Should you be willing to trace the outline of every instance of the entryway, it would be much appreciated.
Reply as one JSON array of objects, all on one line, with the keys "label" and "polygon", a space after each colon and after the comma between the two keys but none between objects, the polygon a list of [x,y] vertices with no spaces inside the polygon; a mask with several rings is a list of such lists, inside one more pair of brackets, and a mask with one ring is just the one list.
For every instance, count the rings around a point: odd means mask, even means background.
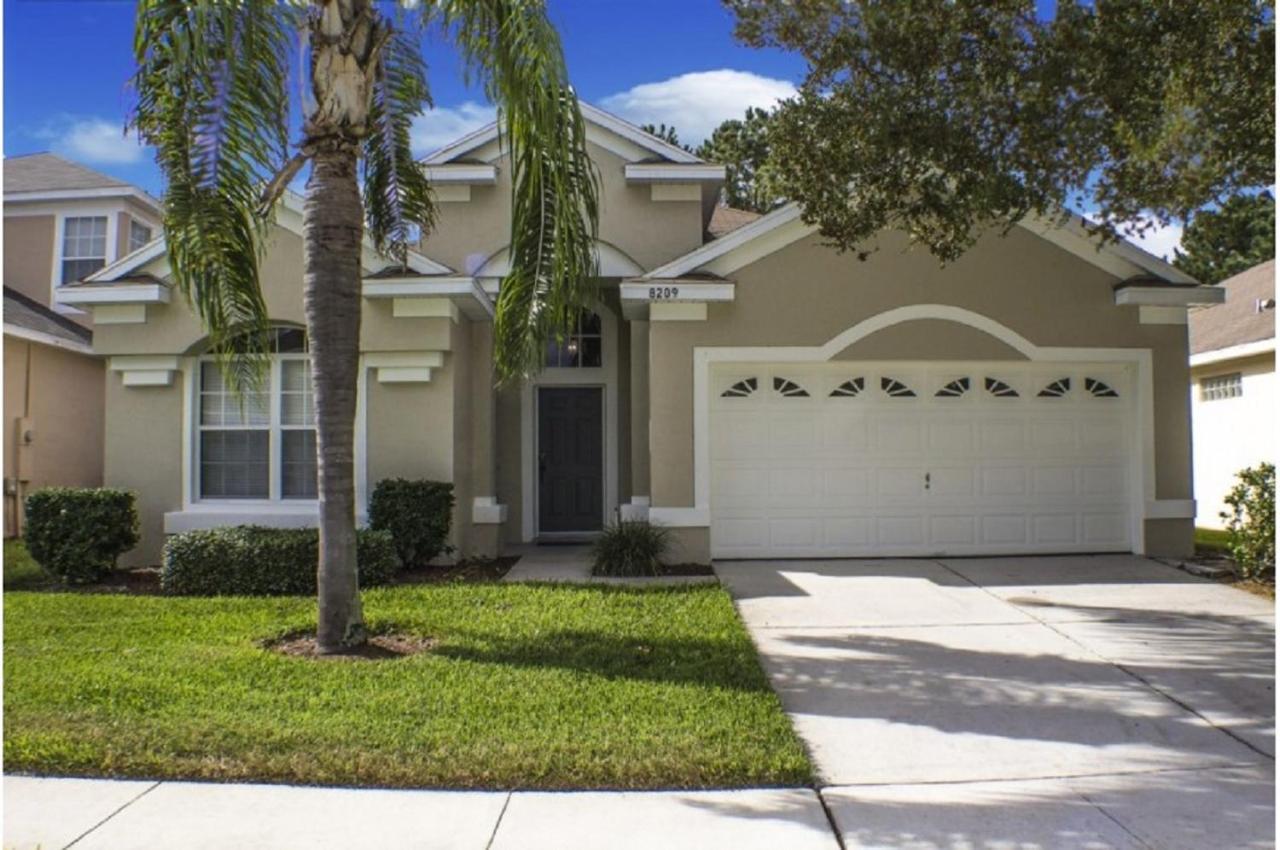
[{"label": "entryway", "polygon": [[600,387],[544,387],[537,388],[537,417],[538,532],[540,536],[561,537],[598,531],[603,527],[604,511],[603,391]]}]

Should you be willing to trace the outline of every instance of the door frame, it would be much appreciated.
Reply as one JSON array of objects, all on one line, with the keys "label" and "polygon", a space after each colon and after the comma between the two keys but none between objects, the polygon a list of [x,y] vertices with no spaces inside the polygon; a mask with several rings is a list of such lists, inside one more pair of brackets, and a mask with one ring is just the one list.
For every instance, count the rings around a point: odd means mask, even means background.
[{"label": "door frame", "polygon": [[541,488],[537,475],[540,450],[540,417],[541,391],[545,389],[572,389],[599,390],[602,437],[601,445],[602,525],[607,525],[610,514],[608,506],[608,497],[605,489],[608,484],[608,450],[605,439],[607,432],[604,427],[608,407],[607,398],[607,387],[602,384],[578,383],[571,384],[549,383],[537,386],[534,390],[534,441],[531,462],[534,473],[533,507],[534,511],[534,540],[578,539],[585,536],[598,534],[600,530],[586,529],[575,531],[545,532],[540,529]]},{"label": "door frame", "polygon": [[915,304],[894,308],[864,319],[820,346],[695,347],[693,353],[693,392],[694,506],[685,508],[650,508],[650,519],[675,527],[710,527],[710,498],[709,395],[712,364],[730,362],[826,362],[857,341],[877,331],[905,322],[923,319],[940,319],[972,327],[1008,344],[1030,361],[1099,362],[1130,365],[1136,373],[1136,409],[1132,429],[1135,450],[1128,466],[1133,504],[1131,514],[1131,536],[1136,554],[1146,553],[1145,520],[1185,514],[1190,507],[1182,500],[1157,500],[1155,484],[1153,354],[1150,348],[1041,347],[996,320],[962,307],[940,304]]},{"label": "door frame", "polygon": [[606,525],[616,513],[618,506],[620,431],[619,407],[618,316],[603,303],[598,301],[590,307],[601,319],[602,343],[602,368],[548,368],[522,383],[520,391],[521,423],[521,516],[520,541],[528,544],[538,539],[537,433],[537,389],[543,386],[562,387],[602,388],[603,413],[602,418],[604,461],[602,523]]}]

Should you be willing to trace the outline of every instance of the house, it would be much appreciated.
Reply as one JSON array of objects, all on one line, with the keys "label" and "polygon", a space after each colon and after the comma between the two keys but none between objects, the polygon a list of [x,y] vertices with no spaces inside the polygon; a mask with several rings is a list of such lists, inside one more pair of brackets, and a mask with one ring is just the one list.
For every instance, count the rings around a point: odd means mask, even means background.
[{"label": "house", "polygon": [[48,485],[99,486],[103,481],[104,362],[92,352],[89,313],[55,302],[54,293],[148,242],[158,232],[162,214],[158,202],[135,187],[50,153],[8,157],[3,162],[4,246],[4,532],[7,537],[21,532],[23,500],[30,491]]},{"label": "house", "polygon": [[1221,282],[1226,302],[1189,311],[1192,422],[1194,439],[1194,477],[1198,527],[1224,528],[1220,513],[1226,510],[1223,499],[1234,485],[1237,471],[1276,459],[1276,404],[1279,397],[1275,364],[1275,285],[1276,263],[1272,259]]},{"label": "house", "polygon": [[[495,294],[507,267],[510,172],[491,124],[425,159],[442,212],[403,270],[365,248],[356,460],[360,505],[380,478],[400,476],[451,480],[459,498],[452,539],[462,555],[493,553],[510,544],[588,536],[615,517],[646,518],[671,528],[675,559],[1102,552],[1189,553],[1193,526],[1186,309],[1221,295],[1128,243],[1099,247],[1078,224],[1029,220],[1007,234],[988,233],[963,258],[945,267],[891,231],[865,261],[829,248],[792,204],[730,229],[715,207],[725,170],[585,104],[590,149],[602,180],[598,299],[564,343],[548,345],[546,370],[529,382],[493,390],[492,319]],[[107,358],[105,479],[138,492],[145,538],[133,559],[155,562],[165,533],[232,523],[310,526],[317,516],[303,309],[300,204],[293,196],[282,202],[261,275],[276,339],[269,390],[242,411],[224,389],[196,318],[169,286],[163,238],[59,293],[59,302],[92,310],[98,322],[93,349]]]}]

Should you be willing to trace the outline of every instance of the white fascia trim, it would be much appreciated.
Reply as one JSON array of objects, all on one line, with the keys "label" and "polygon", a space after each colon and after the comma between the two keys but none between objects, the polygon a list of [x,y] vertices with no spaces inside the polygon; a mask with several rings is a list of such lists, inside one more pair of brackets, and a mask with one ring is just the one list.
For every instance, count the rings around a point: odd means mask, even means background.
[{"label": "white fascia trim", "polygon": [[[636,126],[587,103],[578,101],[584,119],[672,162],[690,164],[703,163],[700,158],[678,147],[668,144],[645,132]],[[456,158],[471,152],[497,139],[499,134],[498,125],[495,121],[430,154],[421,161],[428,166],[445,164]]]},{"label": "white fascia trim", "polygon": [[1276,339],[1272,338],[1246,343],[1191,355],[1188,362],[1191,367],[1197,367],[1230,360],[1255,356],[1275,352],[1276,348]]},{"label": "white fascia trim", "polygon": [[150,242],[85,278],[85,283],[110,282],[121,276],[144,266],[153,260],[164,255],[166,251],[165,237],[162,235],[155,238]]},{"label": "white fascia trim", "polygon": [[628,182],[645,183],[723,182],[726,177],[726,169],[723,165],[691,164],[628,163],[624,167],[625,178]]},{"label": "white fascia trim", "polygon": [[34,343],[41,344],[84,355],[92,355],[93,351],[90,345],[69,340],[60,337],[8,323],[3,323],[3,334]]},{"label": "white fascia trim", "polygon": [[424,168],[429,183],[444,184],[491,185],[497,182],[497,168],[493,165],[462,163],[450,163],[437,165],[429,165]]},{"label": "white fascia trim", "polygon": [[56,294],[57,303],[75,305],[133,304],[149,304],[170,303],[170,287],[160,284],[98,284],[89,286],[81,285],[59,289]]},{"label": "white fascia trim", "polygon": [[[164,533],[169,534],[239,525],[253,525],[277,528],[312,528],[318,526],[318,504],[312,500],[292,504],[283,504],[276,502],[262,502],[222,504],[214,503],[194,503],[182,511],[165,512],[164,517]],[[364,525],[364,517],[357,516],[358,524]]]},{"label": "white fascia trim", "polygon": [[1199,282],[1166,261],[1153,255],[1124,239],[1104,244],[1090,234],[1079,215],[1072,213],[1065,224],[1047,217],[1031,215],[1020,221],[1018,225],[1104,270],[1122,279],[1146,272],[1174,284],[1197,286]]},{"label": "white fascia trim", "polygon": [[1119,287],[1115,290],[1114,299],[1116,306],[1187,306],[1195,304],[1218,304],[1224,302],[1226,293],[1222,288],[1213,286],[1149,286],[1136,285]]},{"label": "white fascia trim", "polygon": [[4,202],[9,203],[72,200],[94,198],[110,198],[125,197],[133,199],[160,215],[163,207],[159,201],[136,187],[128,186],[104,187],[89,189],[46,190],[22,192],[8,192],[4,194]]},{"label": "white fascia trim", "polygon": [[494,311],[493,303],[474,277],[457,277],[392,279],[364,279],[362,290],[364,297],[374,299],[428,297],[442,297],[456,301],[468,316],[477,317],[492,316]]},{"label": "white fascia trim", "polygon": [[668,279],[677,278],[694,271],[744,245],[800,218],[801,211],[799,205],[792,202],[701,247],[663,266],[657,268],[644,275],[644,279]]}]

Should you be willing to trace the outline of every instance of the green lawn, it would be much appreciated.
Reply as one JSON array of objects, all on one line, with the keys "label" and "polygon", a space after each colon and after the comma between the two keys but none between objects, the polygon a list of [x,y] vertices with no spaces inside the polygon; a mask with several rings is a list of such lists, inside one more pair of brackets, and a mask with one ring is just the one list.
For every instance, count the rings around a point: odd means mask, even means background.
[{"label": "green lawn", "polygon": [[1230,533],[1224,530],[1204,528],[1197,527],[1194,536],[1196,551],[1208,554],[1214,554],[1226,556],[1230,555]]},{"label": "green lawn", "polygon": [[3,557],[3,586],[5,590],[40,587],[52,584],[52,580],[29,555],[21,539],[4,540]]},{"label": "green lawn", "polygon": [[314,624],[314,602],[308,599],[208,599],[13,591],[4,594],[4,753],[6,770],[58,774],[272,780],[304,783],[485,788],[532,787],[711,787],[810,783],[812,775],[806,754],[763,675],[753,648],[724,590],[713,586],[653,589],[483,584],[390,587],[365,593],[366,615],[372,628],[389,627],[439,639],[431,653],[384,661],[316,660],[278,655],[261,649],[257,641]]}]

